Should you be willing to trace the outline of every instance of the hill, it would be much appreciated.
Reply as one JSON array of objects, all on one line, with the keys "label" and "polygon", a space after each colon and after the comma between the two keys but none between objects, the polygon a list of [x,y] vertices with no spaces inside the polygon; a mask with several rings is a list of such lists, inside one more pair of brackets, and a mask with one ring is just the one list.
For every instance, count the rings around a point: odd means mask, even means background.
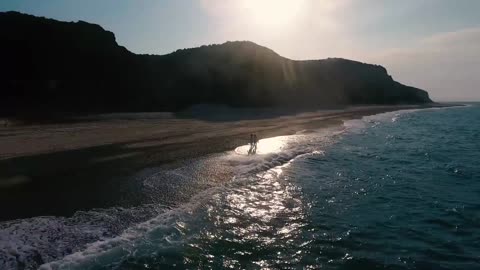
[{"label": "hill", "polygon": [[2,61],[0,76],[1,115],[77,113],[157,111],[175,111],[197,104],[219,104],[242,107],[299,107],[303,108],[361,104],[416,104],[432,102],[425,91],[400,84],[391,78],[384,67],[343,59],[332,59],[305,61],[296,61],[285,58],[271,50],[248,41],[234,42],[181,50],[165,55],[138,55],[117,44],[114,34],[97,25],[84,22],[64,22],[13,12],[0,13],[0,57]]}]

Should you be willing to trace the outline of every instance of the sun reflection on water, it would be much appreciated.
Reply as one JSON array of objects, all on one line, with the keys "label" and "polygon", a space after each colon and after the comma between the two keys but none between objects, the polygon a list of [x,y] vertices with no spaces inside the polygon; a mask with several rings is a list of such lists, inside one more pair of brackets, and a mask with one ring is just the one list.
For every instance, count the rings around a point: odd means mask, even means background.
[{"label": "sun reflection on water", "polygon": [[[261,252],[272,252],[272,260],[259,259],[250,263],[258,266],[263,265],[265,270],[276,265],[275,261],[281,259],[285,262],[289,261],[293,264],[299,261],[302,256],[304,248],[303,229],[306,224],[306,210],[309,206],[302,200],[300,189],[289,182],[284,172],[290,164],[286,164],[248,178],[242,183],[235,185],[221,196],[215,198],[207,208],[206,217],[213,226],[205,229],[201,232],[198,239],[200,248],[211,247],[219,243],[230,246],[232,250],[221,252],[221,258],[231,266],[238,266],[237,258]],[[281,146],[284,140],[277,138],[273,140],[268,140],[265,149],[274,149]]]},{"label": "sun reflection on water", "polygon": [[[295,139],[295,136],[281,136],[275,137],[270,138],[262,139],[257,143],[256,154],[261,155],[276,153],[282,152],[282,151],[288,144],[290,142]],[[242,155],[248,155],[251,147],[250,145],[244,145],[235,149],[235,153]]]}]

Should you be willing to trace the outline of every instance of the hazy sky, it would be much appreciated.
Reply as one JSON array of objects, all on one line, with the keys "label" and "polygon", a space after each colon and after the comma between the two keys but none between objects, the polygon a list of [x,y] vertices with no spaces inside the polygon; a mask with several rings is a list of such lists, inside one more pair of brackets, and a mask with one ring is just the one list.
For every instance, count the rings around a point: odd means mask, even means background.
[{"label": "hazy sky", "polygon": [[294,59],[318,59],[330,57],[340,57],[384,65],[395,79],[401,82],[428,90],[433,98],[440,101],[451,100],[480,100],[480,0],[162,0],[0,0],[0,11],[13,10],[68,21],[83,20],[99,24],[116,34],[118,43],[137,53],[164,54],[179,49],[214,43],[222,43],[228,40],[250,40],[273,49],[283,56]]}]

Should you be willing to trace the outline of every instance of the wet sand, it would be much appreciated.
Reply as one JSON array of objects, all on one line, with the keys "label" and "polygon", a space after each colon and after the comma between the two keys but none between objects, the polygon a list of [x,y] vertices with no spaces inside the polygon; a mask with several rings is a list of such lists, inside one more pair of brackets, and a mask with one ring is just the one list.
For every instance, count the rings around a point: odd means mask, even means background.
[{"label": "wet sand", "polygon": [[339,110],[329,110],[251,120],[231,121],[209,121],[197,119],[180,119],[168,114],[163,114],[158,116],[146,115],[101,118],[79,123],[21,126],[0,128],[0,221],[37,216],[55,215],[68,216],[79,210],[119,206],[130,207],[146,203],[156,203],[146,199],[141,192],[141,181],[133,176],[143,169],[162,166],[173,167],[184,161],[201,156],[231,150],[238,146],[247,144],[251,133],[255,133],[261,138],[293,134],[300,131],[311,130],[342,124],[344,120],[352,119],[384,112],[406,109],[425,108],[425,106],[370,106],[368,107],[355,107]]}]

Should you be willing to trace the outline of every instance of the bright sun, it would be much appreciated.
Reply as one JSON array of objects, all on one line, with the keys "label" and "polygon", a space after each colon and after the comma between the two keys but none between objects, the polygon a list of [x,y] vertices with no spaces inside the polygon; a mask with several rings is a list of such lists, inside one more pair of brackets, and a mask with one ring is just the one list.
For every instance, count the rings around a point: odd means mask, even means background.
[{"label": "bright sun", "polygon": [[289,26],[293,23],[295,19],[299,17],[305,8],[305,0],[241,0],[237,2],[240,5],[238,10],[243,13],[242,16],[256,26],[260,27],[264,27],[272,30],[279,29]]}]

